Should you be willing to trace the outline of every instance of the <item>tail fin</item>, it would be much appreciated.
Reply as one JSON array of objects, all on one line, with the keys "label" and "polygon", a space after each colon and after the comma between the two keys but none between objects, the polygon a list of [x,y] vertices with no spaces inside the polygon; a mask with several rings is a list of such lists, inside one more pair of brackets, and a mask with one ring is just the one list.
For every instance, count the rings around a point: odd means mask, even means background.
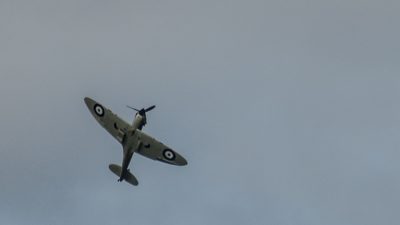
[{"label": "tail fin", "polygon": [[[127,171],[125,176],[123,178],[124,180],[133,185],[136,186],[138,185],[138,181],[134,175],[128,171]],[[116,175],[120,177],[122,172],[122,167],[118,165],[114,164],[110,164],[109,167],[110,170]]]}]

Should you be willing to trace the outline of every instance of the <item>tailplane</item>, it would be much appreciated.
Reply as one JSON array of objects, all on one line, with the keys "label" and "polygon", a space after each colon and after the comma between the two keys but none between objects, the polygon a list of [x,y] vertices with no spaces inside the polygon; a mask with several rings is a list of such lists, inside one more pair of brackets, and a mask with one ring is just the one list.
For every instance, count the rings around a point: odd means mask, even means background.
[{"label": "tailplane", "polygon": [[[127,172],[126,170],[126,174],[122,179],[135,186],[139,185],[138,184],[138,181],[134,175],[128,170]],[[109,167],[109,168],[113,173],[119,177],[121,176],[122,171],[122,167],[118,165],[114,164],[110,164]]]}]

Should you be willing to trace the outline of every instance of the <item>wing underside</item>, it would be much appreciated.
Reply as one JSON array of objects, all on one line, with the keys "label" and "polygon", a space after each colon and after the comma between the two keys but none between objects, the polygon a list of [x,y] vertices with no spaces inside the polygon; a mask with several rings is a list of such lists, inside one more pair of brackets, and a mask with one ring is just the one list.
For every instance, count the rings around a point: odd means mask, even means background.
[{"label": "wing underside", "polygon": [[136,152],[146,157],[154,160],[158,160],[169,164],[176,165],[187,165],[187,162],[181,155],[162,143],[158,141],[149,135],[140,130],[136,130],[134,135],[136,140],[137,141],[141,140],[141,143],[140,148]]},{"label": "wing underside", "polygon": [[106,130],[116,139],[122,144],[125,134],[130,127],[131,126],[127,123],[117,115],[113,113],[113,112],[94,100],[86,97],[85,102],[89,110],[94,117],[102,127]]}]

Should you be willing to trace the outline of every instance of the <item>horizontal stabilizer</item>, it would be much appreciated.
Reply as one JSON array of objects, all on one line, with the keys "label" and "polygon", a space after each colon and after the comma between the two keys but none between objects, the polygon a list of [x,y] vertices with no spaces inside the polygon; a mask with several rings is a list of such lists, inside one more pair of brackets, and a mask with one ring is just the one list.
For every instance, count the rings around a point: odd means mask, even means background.
[{"label": "horizontal stabilizer", "polygon": [[124,179],[124,180],[133,185],[136,186],[138,185],[138,181],[134,175],[128,171],[125,178]]},{"label": "horizontal stabilizer", "polygon": [[[138,185],[138,181],[134,175],[128,171],[127,171],[125,176],[123,178],[124,180],[133,185],[136,186]],[[122,168],[121,166],[115,164],[111,164],[110,163],[109,168],[113,173],[119,177],[121,176]]]},{"label": "horizontal stabilizer", "polygon": [[116,175],[120,177],[121,175],[122,170],[121,166],[114,164],[110,164],[109,167],[110,170]]}]

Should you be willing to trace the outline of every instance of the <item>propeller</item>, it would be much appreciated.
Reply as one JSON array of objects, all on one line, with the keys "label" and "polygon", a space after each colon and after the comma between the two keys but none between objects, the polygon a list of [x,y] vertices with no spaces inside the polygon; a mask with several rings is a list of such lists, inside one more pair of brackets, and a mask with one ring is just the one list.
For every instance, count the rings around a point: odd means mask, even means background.
[{"label": "propeller", "polygon": [[155,105],[153,105],[147,108],[137,109],[133,107],[127,105],[127,107],[133,110],[137,111],[137,113],[143,117],[143,119],[140,125],[138,125],[138,129],[140,130],[146,125],[147,121],[146,112],[148,112],[154,109],[155,107]]},{"label": "propeller", "polygon": [[140,114],[138,115],[145,116],[146,112],[148,112],[152,110],[157,106],[153,105],[145,109],[145,108],[140,109],[140,110],[135,108],[128,105],[127,106],[127,107],[138,112]]}]

